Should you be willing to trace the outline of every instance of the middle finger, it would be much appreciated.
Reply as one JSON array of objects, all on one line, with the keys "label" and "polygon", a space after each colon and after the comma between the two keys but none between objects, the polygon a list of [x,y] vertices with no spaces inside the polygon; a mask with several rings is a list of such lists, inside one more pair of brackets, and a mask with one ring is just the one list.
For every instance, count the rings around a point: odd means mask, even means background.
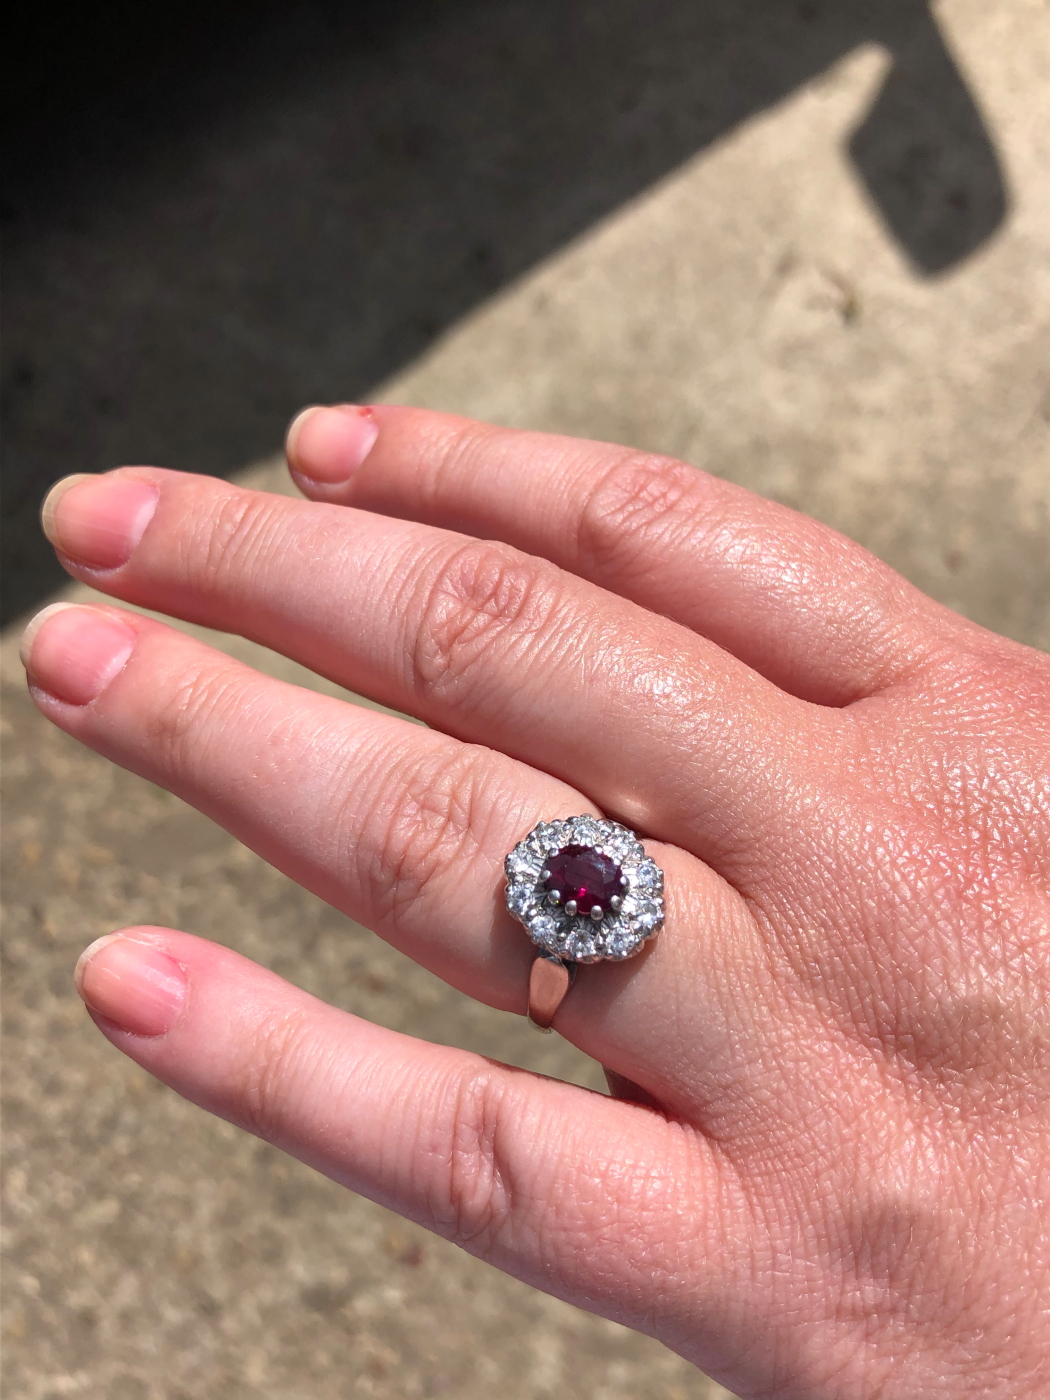
[{"label": "middle finger", "polygon": [[827,754],[835,713],[790,697],[702,637],[531,555],[424,525],[247,490],[208,478],[148,468],[129,468],[57,489],[44,514],[50,536],[73,574],[119,598],[252,638],[359,692],[466,740],[484,743],[570,782],[629,824],[694,851],[732,879],[756,858],[755,831],[764,833],[765,856],[780,859],[786,852],[771,834],[791,827],[776,818],[817,780],[813,754]]}]

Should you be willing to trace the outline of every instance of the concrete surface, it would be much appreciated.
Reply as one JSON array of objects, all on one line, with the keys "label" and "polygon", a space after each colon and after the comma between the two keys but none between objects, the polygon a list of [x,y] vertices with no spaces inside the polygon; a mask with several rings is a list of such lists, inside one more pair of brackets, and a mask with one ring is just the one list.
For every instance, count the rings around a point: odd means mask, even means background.
[{"label": "concrete surface", "polygon": [[[398,243],[391,267],[413,250],[420,261],[385,323],[375,303],[351,354],[348,271],[325,307],[307,281],[272,283],[274,296],[311,300],[299,372],[298,345],[270,345],[231,314],[218,325],[216,360],[179,357],[146,366],[114,413],[91,406],[107,374],[106,339],[130,324],[128,306],[160,307],[152,326],[178,328],[178,237],[149,244],[174,209],[190,228],[199,211],[186,192],[213,181],[223,199],[237,176],[253,198],[277,151],[318,181],[322,101],[305,94],[278,134],[254,112],[217,122],[214,148],[172,136],[172,157],[152,184],[106,189],[89,221],[48,226],[25,305],[41,309],[39,400],[24,408],[21,444],[41,459],[24,475],[25,499],[55,473],[134,458],[190,467],[209,427],[221,444],[199,465],[223,471],[278,445],[282,396],[374,395],[665,449],[821,516],[868,544],[935,596],[1030,644],[1050,649],[1050,9],[1042,0],[947,0],[934,11],[951,82],[924,90],[955,117],[937,169],[926,158],[937,115],[900,90],[933,22],[922,5],[793,6],[802,38],[790,43],[787,5],[754,6],[773,30],[738,38],[737,105],[713,103],[719,116],[686,116],[689,68],[709,50],[684,44],[682,15],[729,24],[727,6],[668,7],[676,21],[647,26],[637,44],[668,81],[636,89],[616,128],[625,174],[584,115],[571,159],[552,173],[557,208],[540,231],[513,232],[543,202],[542,160],[521,175],[528,199],[501,214],[492,194],[491,245],[507,263],[468,285],[445,263],[464,223]],[[702,1400],[723,1393],[656,1344],[530,1291],[238,1134],[153,1084],[96,1036],[69,985],[72,963],[87,940],[141,919],[184,927],[230,943],[335,1003],[415,1033],[598,1086],[598,1068],[558,1039],[472,1004],[270,870],[162,791],[111,768],[41,722],[25,698],[13,627],[0,655],[5,690],[5,1369],[7,1392],[27,1400],[454,1396],[470,1399]],[[487,54],[493,31],[457,48],[468,6],[437,9],[426,37],[439,53]],[[223,306],[230,258],[217,270],[204,258],[187,286],[191,323],[212,287]],[[981,218],[948,233],[939,199],[966,186],[970,171]],[[405,86],[423,42],[410,27],[387,41],[388,72]],[[41,600],[51,576],[26,544],[21,597]],[[121,218],[143,235],[140,255],[121,270],[112,238]],[[426,334],[404,331],[404,309],[448,294]],[[56,329],[100,313],[93,347],[60,344]],[[497,49],[509,84],[526,83],[540,57]],[[913,48],[879,45],[880,23],[926,26]],[[895,186],[891,166],[871,155],[871,124],[884,126],[879,150],[905,152]],[[237,640],[220,640],[283,676],[297,672]],[[318,227],[319,266],[331,271],[336,232]],[[266,462],[246,474],[257,483],[289,489]],[[397,279],[377,253],[366,269],[388,290]],[[262,364],[252,413],[236,399]],[[289,267],[248,258],[251,279]],[[515,6],[493,6],[490,24],[510,24]],[[963,184],[936,184],[957,157]]]},{"label": "concrete surface", "polygon": [[[52,7],[20,7],[31,41],[6,45],[13,136],[5,143],[4,484],[5,621],[61,582],[60,572],[33,525],[37,502],[49,479],[130,459],[163,460],[173,467],[228,473],[272,451],[288,418],[303,403],[371,392],[472,309],[601,219],[864,45],[878,45],[886,72],[857,99],[844,124],[805,145],[822,174],[803,173],[797,192],[821,216],[827,162],[840,163],[877,212],[889,244],[921,278],[951,270],[994,237],[1012,200],[997,127],[981,114],[991,92],[972,83],[980,53],[952,54],[959,25],[939,25],[926,0],[263,0],[184,0],[147,6],[104,0],[55,21]],[[759,189],[745,182],[726,193],[720,221],[736,218],[743,251],[762,252],[747,228]],[[1040,23],[1041,3],[998,5],[999,51]],[[1017,61],[1035,61],[1027,39]]]}]

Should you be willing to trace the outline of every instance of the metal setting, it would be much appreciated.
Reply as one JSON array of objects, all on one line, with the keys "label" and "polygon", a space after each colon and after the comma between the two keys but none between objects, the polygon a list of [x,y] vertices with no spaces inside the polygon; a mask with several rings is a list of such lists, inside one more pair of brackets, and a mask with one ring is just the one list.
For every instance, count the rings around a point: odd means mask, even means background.
[{"label": "metal setting", "polygon": [[564,998],[575,979],[577,967],[576,963],[566,963],[547,954],[539,953],[532,964],[529,983],[528,1018],[536,1029],[548,1033],[553,1029],[552,1022]]},{"label": "metal setting", "polygon": [[[524,926],[540,952],[562,963],[592,963],[607,959],[624,960],[636,954],[659,930],[664,920],[663,873],[645,851],[635,834],[620,824],[588,815],[538,824],[507,856],[505,864],[507,883],[506,897],[508,909]],[[570,844],[587,847],[611,858],[620,869],[622,894],[610,898],[608,913],[598,905],[578,910],[576,899],[561,900],[560,891],[546,892],[543,882],[550,877],[547,861]]]}]

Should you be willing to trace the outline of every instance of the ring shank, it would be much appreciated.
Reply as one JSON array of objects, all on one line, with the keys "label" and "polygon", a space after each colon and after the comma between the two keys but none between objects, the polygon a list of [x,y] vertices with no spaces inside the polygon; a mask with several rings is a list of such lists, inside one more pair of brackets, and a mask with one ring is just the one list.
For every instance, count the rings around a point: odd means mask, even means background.
[{"label": "ring shank", "polygon": [[551,1031],[553,1020],[573,981],[575,966],[540,952],[532,963],[529,982],[528,1018],[536,1028],[542,1031]]}]

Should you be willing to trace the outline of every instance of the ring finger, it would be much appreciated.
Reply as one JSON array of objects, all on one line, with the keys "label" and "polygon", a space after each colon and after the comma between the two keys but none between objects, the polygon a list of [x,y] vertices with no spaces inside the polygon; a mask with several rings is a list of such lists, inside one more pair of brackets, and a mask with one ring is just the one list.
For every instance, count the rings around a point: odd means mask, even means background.
[{"label": "ring finger", "polygon": [[[37,704],[52,721],[101,753],[184,797],[297,880],[472,996],[504,1009],[523,1012],[532,949],[502,905],[502,857],[538,820],[593,809],[577,791],[519,762],[400,720],[275,681],[153,620],[110,609],[62,606],[44,614],[27,636],[26,661]],[[670,1104],[684,1109],[712,1098],[712,1083],[737,1083],[749,1074],[740,1046],[755,1048],[765,966],[755,926],[743,900],[711,870],[672,846],[651,849],[667,873],[667,925],[649,954],[630,963],[586,968],[558,1015],[557,1028],[587,1052]],[[748,1000],[729,995],[744,982],[752,989]]]}]

